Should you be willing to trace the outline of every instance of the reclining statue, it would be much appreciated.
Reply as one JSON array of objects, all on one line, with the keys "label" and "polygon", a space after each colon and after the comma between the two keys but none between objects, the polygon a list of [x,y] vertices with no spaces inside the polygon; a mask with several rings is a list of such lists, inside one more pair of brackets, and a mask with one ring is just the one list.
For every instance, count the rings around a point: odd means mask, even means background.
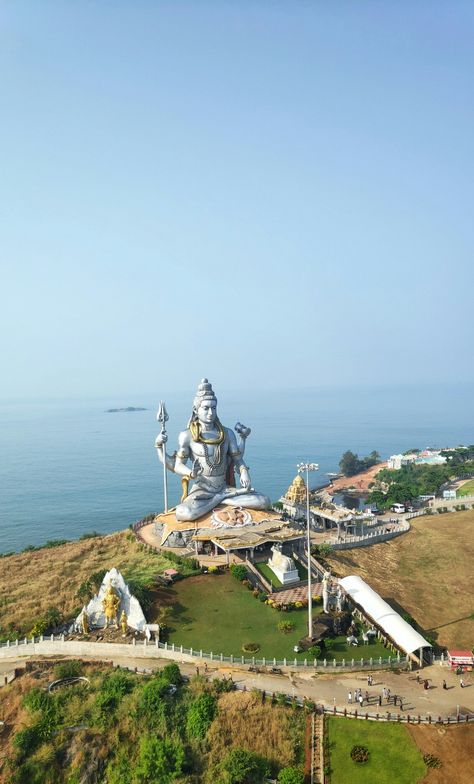
[{"label": "reclining statue", "polygon": [[[172,456],[166,455],[164,459],[164,445],[168,439],[166,433],[159,434],[155,442],[160,462],[166,461],[167,469],[181,476],[183,487],[183,496],[175,511],[176,519],[180,521],[192,521],[206,514],[220,504],[224,504],[260,510],[268,508],[270,504],[269,498],[253,490],[248,469],[243,459],[245,440],[250,433],[249,429],[239,424],[235,428],[239,436],[239,444],[233,431],[221,424],[217,416],[217,400],[211,385],[206,378],[201,380],[193,404],[192,413],[187,429],[180,433],[178,439],[178,451]],[[240,489],[235,486],[235,470],[240,473]],[[189,480],[193,480],[193,485],[188,493]],[[187,465],[188,460],[192,461],[191,467]]]}]

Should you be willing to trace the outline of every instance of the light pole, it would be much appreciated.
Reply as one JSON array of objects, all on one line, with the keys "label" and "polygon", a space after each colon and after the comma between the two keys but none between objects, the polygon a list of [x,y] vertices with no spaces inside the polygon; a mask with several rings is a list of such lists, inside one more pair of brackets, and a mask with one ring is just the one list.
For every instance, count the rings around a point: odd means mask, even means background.
[{"label": "light pole", "polygon": [[309,486],[309,472],[318,470],[319,466],[317,463],[299,463],[297,466],[298,473],[306,472],[306,504],[307,526],[307,555],[308,589],[308,635],[310,642],[312,639],[312,593],[311,570],[311,551],[310,528],[310,509]]}]

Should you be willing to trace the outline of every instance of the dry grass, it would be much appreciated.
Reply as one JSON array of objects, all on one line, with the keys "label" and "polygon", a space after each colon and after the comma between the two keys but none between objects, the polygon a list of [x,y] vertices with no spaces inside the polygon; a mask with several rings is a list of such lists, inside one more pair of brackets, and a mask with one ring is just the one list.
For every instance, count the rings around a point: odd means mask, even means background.
[{"label": "dry grass", "polygon": [[[232,748],[241,747],[259,754],[264,757],[277,767],[295,764],[295,744],[299,743],[302,749],[304,743],[305,715],[302,710],[269,705],[271,703],[262,703],[260,697],[248,692],[232,692],[221,695],[219,702],[219,713],[208,731],[207,740],[209,747],[209,760],[218,762],[223,759]],[[215,772],[211,769],[206,780],[210,782],[215,782]]]},{"label": "dry grass", "polygon": [[407,534],[387,542],[368,547],[336,552],[329,559],[334,573],[343,576],[357,574],[367,581],[380,595],[398,609],[397,604],[410,613],[425,631],[434,635],[440,645],[450,647],[471,648],[474,636],[474,597],[472,591],[472,565],[474,561],[474,510],[465,512],[420,517],[412,521],[412,530]]},{"label": "dry grass", "polygon": [[453,727],[447,727],[423,726],[409,726],[408,730],[423,754],[432,754],[441,760],[442,766],[438,769],[428,769],[428,773],[422,780],[423,784],[446,784],[446,782],[455,782],[455,784],[471,784],[473,779],[474,739],[474,725],[468,725]]},{"label": "dry grass", "polygon": [[36,621],[43,616],[49,607],[58,607],[67,619],[72,617],[82,604],[76,596],[79,586],[93,574],[103,569],[118,568],[126,578],[150,578],[171,565],[167,560],[152,552],[148,552],[131,536],[130,532],[123,531],[109,535],[69,543],[58,547],[17,554],[0,559],[0,634],[12,623],[19,634],[23,635],[29,632]]},{"label": "dry grass", "polygon": [[[45,688],[54,678],[54,661],[39,661],[30,663],[31,671],[25,671],[11,683],[0,689],[0,720],[4,721],[5,725],[0,735],[0,784],[5,784],[11,780],[7,759],[16,756],[12,743],[15,733],[32,723],[32,714],[22,706],[23,697],[33,688]],[[104,738],[91,731],[86,731],[78,735],[67,735],[67,764],[82,765],[92,750],[95,757],[106,755],[108,745],[104,743]],[[77,715],[84,714],[84,704],[93,701],[95,695],[82,693],[69,699],[65,712],[65,724],[75,724]],[[99,662],[84,663],[83,674],[90,678],[92,683],[101,681],[104,674],[108,672],[109,666]],[[37,761],[49,759],[65,740],[61,735],[36,751],[35,757]]]}]

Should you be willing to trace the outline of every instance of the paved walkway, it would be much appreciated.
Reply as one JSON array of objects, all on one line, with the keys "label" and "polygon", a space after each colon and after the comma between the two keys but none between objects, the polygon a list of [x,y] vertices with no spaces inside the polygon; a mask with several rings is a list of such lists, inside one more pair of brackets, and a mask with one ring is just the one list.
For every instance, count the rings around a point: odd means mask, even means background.
[{"label": "paved walkway", "polygon": [[[299,601],[308,601],[308,590],[307,586],[304,586],[273,593],[271,597],[274,603],[279,605],[293,603]],[[314,583],[312,586],[312,593],[313,599],[322,595],[322,583]]]},{"label": "paved walkway", "polygon": [[[423,716],[431,714],[434,720],[440,715],[455,717],[459,706],[460,713],[474,712],[474,673],[466,673],[463,677],[466,687],[460,688],[460,678],[446,667],[435,664],[420,671],[420,677],[429,681],[430,688],[426,691],[416,679],[416,673],[389,671],[372,672],[373,686],[367,686],[367,673],[353,672],[314,675],[309,671],[289,671],[283,675],[272,675],[268,673],[251,673],[248,669],[230,665],[210,666],[205,670],[204,662],[197,661],[196,665],[179,662],[180,669],[185,674],[190,675],[207,673],[208,678],[219,678],[232,676],[233,681],[250,689],[254,687],[270,692],[283,692],[290,695],[305,697],[319,704],[340,709],[349,708],[348,692],[360,688],[364,696],[367,689],[369,693],[369,703],[364,702],[363,711],[384,714],[388,711],[396,714],[401,710],[384,700],[381,709],[377,704],[382,688],[389,687],[392,696],[402,697],[403,709],[400,715]],[[149,659],[124,656],[113,658],[114,664],[142,670],[157,670],[168,664],[171,660],[155,658]],[[24,664],[25,658],[8,662],[8,668],[20,667]],[[443,679],[447,681],[447,689],[442,689]],[[2,662],[6,669],[7,662]],[[37,660],[43,657],[35,656]],[[87,659],[95,658],[89,655]]]}]

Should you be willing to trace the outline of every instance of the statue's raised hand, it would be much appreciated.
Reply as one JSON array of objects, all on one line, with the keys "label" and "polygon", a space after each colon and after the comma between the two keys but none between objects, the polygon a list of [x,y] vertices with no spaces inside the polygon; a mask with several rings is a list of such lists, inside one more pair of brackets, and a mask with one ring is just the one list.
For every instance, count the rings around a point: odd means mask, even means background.
[{"label": "statue's raised hand", "polygon": [[234,429],[235,429],[236,433],[244,440],[250,435],[251,431],[252,430],[239,422],[237,422]]},{"label": "statue's raised hand", "polygon": [[161,433],[156,437],[155,444],[155,448],[159,448],[163,447],[166,443],[168,439],[168,435],[165,433]]},{"label": "statue's raised hand", "polygon": [[246,490],[250,489],[251,486],[251,482],[249,473],[247,468],[243,467],[240,472],[240,483],[242,488]]},{"label": "statue's raised hand", "polygon": [[199,458],[196,458],[193,463],[193,465],[191,471],[189,475],[191,479],[195,479],[203,473],[203,468],[200,462]]}]

